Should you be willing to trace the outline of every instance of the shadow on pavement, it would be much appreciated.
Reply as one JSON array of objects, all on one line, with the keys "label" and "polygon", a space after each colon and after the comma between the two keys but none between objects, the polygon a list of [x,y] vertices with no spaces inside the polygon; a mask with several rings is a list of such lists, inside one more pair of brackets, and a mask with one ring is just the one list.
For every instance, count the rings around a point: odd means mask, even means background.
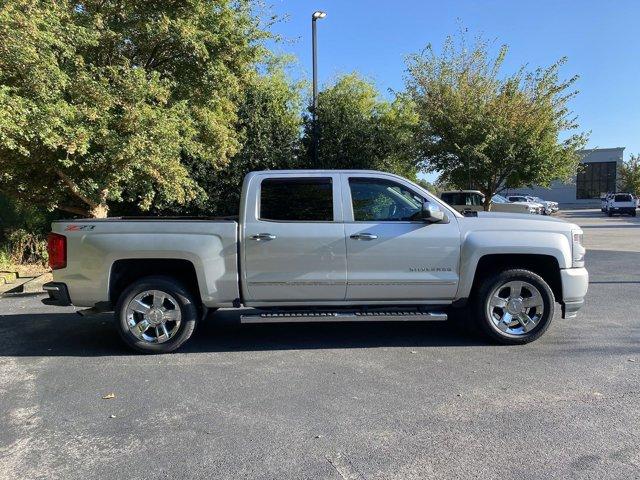
[{"label": "shadow on pavement", "polygon": [[[483,340],[465,332],[453,322],[433,323],[420,322],[402,323],[329,323],[240,325],[237,311],[222,311],[200,323],[193,337],[178,352],[210,352],[321,349],[344,348],[470,346],[487,345]],[[54,314],[37,314],[0,315],[0,356],[86,356],[129,355],[134,353],[124,345],[113,324],[113,316],[106,314],[82,317],[74,313]]]},{"label": "shadow on pavement", "polygon": [[640,223],[636,223],[632,224],[626,224],[620,225],[622,224],[592,225],[583,225],[579,227],[582,229],[615,229],[636,228],[640,228]]},{"label": "shadow on pavement", "polygon": [[588,209],[586,210],[562,210],[558,216],[561,218],[601,218],[604,214],[598,209]]}]

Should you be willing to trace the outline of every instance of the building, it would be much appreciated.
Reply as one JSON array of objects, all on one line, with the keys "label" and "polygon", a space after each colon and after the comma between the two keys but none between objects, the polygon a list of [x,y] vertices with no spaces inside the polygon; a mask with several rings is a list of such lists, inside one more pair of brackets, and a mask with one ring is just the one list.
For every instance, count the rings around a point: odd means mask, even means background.
[{"label": "building", "polygon": [[618,179],[618,170],[623,162],[623,156],[624,146],[614,148],[602,148],[579,151],[582,156],[580,169],[572,181],[565,183],[556,181],[551,184],[550,188],[538,187],[514,189],[509,189],[501,193],[505,195],[518,194],[537,196],[547,200],[558,202],[562,206],[578,206],[591,207],[600,206],[600,197],[603,193],[616,191],[616,187]]}]

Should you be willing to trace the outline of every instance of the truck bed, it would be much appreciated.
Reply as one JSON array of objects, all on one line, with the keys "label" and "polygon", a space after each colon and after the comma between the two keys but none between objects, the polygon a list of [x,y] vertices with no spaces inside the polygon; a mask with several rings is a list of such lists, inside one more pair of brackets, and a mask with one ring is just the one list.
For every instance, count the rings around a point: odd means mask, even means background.
[{"label": "truck bed", "polygon": [[196,216],[117,216],[119,217],[96,218],[67,219],[57,220],[52,223],[82,223],[105,222],[139,221],[195,221],[214,222],[233,221],[238,222],[239,216],[221,216],[217,217],[213,216],[208,217]]},{"label": "truck bed", "polygon": [[164,261],[163,259],[181,260],[190,263],[195,271],[202,301],[207,306],[231,306],[239,296],[238,253],[238,222],[232,217],[215,218],[165,217],[113,217],[102,219],[63,220],[52,223],[53,232],[65,236],[67,240],[67,267],[56,271],[56,280],[66,284],[72,301],[78,306],[93,306],[109,297],[109,287],[115,262],[125,262],[129,259]]}]

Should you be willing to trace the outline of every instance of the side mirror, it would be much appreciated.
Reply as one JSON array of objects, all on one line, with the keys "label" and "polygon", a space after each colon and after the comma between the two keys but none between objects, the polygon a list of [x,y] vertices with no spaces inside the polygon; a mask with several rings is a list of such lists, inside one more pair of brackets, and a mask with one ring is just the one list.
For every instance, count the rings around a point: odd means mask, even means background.
[{"label": "side mirror", "polygon": [[422,206],[421,215],[422,220],[428,223],[432,223],[445,222],[446,218],[445,213],[436,206],[428,202],[424,202]]}]

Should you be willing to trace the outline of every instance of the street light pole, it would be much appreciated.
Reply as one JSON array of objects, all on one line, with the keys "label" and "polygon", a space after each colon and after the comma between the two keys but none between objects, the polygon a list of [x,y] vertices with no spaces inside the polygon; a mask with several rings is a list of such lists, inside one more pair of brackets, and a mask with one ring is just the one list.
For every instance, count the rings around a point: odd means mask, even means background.
[{"label": "street light pole", "polygon": [[312,118],[313,138],[313,153],[314,165],[317,169],[319,165],[319,135],[317,118],[318,96],[317,73],[317,30],[316,23],[318,19],[326,18],[326,13],[322,11],[317,11],[312,14],[312,58],[313,80]]}]

